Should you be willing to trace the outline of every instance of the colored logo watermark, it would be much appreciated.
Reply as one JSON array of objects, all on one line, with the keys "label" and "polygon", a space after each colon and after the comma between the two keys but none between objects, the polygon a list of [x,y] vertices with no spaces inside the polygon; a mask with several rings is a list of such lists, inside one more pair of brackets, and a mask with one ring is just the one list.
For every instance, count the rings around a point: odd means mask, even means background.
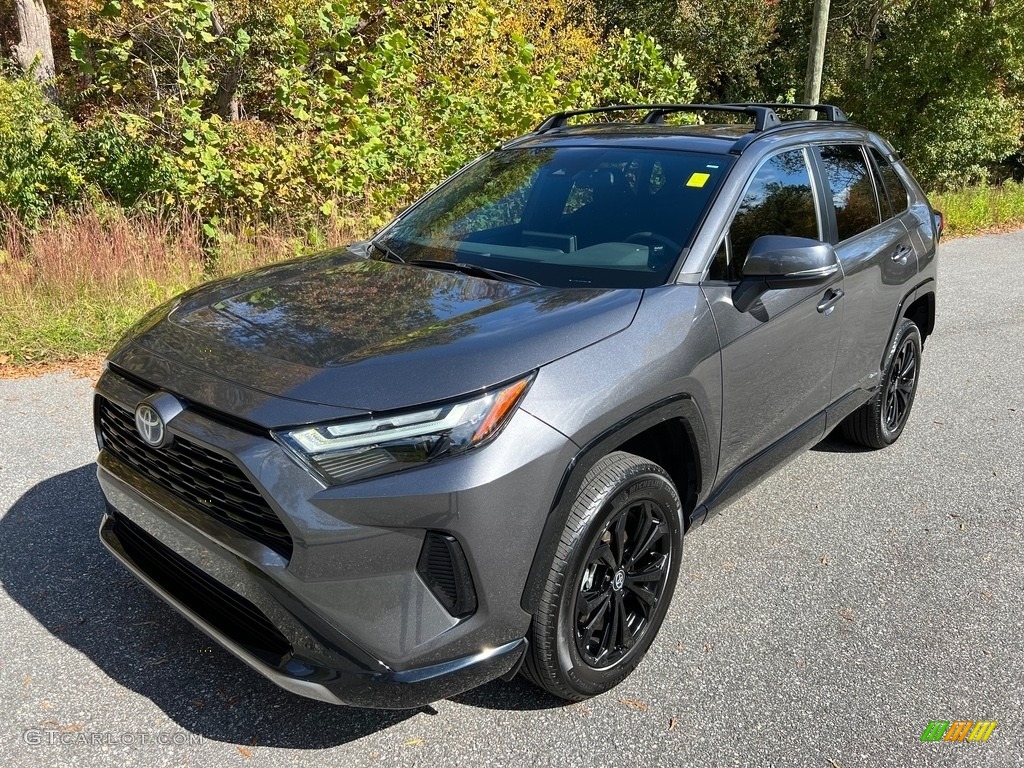
[{"label": "colored logo watermark", "polygon": [[930,721],[920,737],[921,742],[935,742],[939,741],[960,742],[983,742],[988,740],[997,725],[997,721]]}]

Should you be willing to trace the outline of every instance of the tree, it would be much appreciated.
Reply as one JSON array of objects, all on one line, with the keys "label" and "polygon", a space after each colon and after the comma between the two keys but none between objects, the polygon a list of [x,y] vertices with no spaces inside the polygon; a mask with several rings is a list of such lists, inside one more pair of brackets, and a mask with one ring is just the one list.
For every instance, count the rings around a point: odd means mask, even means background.
[{"label": "tree", "polygon": [[14,48],[14,55],[20,67],[27,73],[31,73],[36,80],[43,84],[48,97],[53,100],[57,97],[53,81],[56,75],[50,29],[49,16],[42,0],[14,0],[15,17],[21,41]]},{"label": "tree", "polygon": [[836,8],[841,24],[830,28],[829,60],[826,66],[825,96],[840,97],[852,117],[885,135],[903,155],[919,179],[929,188],[958,185],[985,179],[993,166],[1004,161],[1020,148],[1022,127],[1021,97],[1024,93],[1024,0],[1004,0],[966,4],[957,0],[933,0],[927,3],[908,0],[874,0],[866,3],[849,1]]},{"label": "tree", "polygon": [[[804,98],[807,103],[814,104],[819,103],[829,15],[829,0],[815,0],[814,14],[811,30],[810,48],[808,59]],[[807,119],[816,119],[816,115],[813,110],[808,110]]]},{"label": "tree", "polygon": [[[218,81],[215,94],[216,112],[224,119],[234,121],[240,118],[240,105],[236,94],[242,74],[242,50],[234,49],[233,54],[226,63]],[[218,10],[214,8],[211,13],[211,22],[214,35],[218,38],[223,38],[228,34]]]}]

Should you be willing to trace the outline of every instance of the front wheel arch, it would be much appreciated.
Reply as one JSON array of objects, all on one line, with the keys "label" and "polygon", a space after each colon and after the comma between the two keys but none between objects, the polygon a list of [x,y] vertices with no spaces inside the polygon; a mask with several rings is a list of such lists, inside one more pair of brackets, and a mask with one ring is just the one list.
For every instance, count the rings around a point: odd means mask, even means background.
[{"label": "front wheel arch", "polygon": [[[521,599],[521,606],[528,614],[535,612],[556,552],[559,539],[569,517],[573,503],[588,474],[597,462],[616,450],[636,450],[636,439],[650,430],[666,423],[676,423],[683,432],[692,458],[692,471],[680,488],[680,473],[668,469],[682,497],[684,522],[687,529],[699,501],[707,495],[717,469],[717,462],[711,449],[703,416],[691,396],[683,394],[661,400],[621,420],[586,443],[566,467],[541,534]],[[651,456],[643,456],[657,463]]]}]

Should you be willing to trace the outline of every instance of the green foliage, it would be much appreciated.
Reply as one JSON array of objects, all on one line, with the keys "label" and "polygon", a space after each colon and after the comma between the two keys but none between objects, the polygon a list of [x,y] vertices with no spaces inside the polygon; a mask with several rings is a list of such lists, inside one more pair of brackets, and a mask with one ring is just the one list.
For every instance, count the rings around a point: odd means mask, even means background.
[{"label": "green foliage", "polygon": [[131,207],[156,188],[161,186],[159,159],[148,140],[146,126],[131,113],[102,113],[76,134],[83,164],[82,173],[86,180],[111,200],[125,207]]},{"label": "green foliage", "polygon": [[595,104],[634,103],[640,102],[665,103],[693,101],[696,91],[696,79],[685,70],[683,57],[677,54],[670,59],[666,57],[661,46],[644,33],[631,34],[626,33],[609,41],[609,45],[598,54],[580,79],[591,91],[581,95],[580,103],[590,98]]},{"label": "green foliage", "polygon": [[[780,26],[788,16],[780,3],[766,3],[761,0],[683,0],[679,4],[679,17],[675,39],[677,47],[693,52],[696,70],[710,98],[722,101],[733,101],[768,98],[761,87],[769,79],[766,74],[775,58],[784,55],[788,49],[780,39]],[[797,12],[796,19],[805,15]]]},{"label": "green foliage", "polygon": [[[87,24],[70,34],[72,56],[91,83],[82,96],[103,111],[102,125],[122,124],[132,151],[122,152],[122,163],[96,182],[116,200],[196,211],[212,227],[226,219],[311,218],[343,208],[386,212],[418,195],[498,140],[530,129],[548,113],[571,106],[630,100],[678,100],[692,97],[695,85],[678,56],[668,60],[649,36],[615,33],[603,42],[585,17],[571,30],[567,19],[580,0],[544,0],[539,6],[518,0],[413,0],[400,4],[345,0],[318,5],[299,4],[288,12],[236,2],[214,5],[206,0],[133,1],[130,5],[110,2]],[[233,85],[248,119],[230,123],[219,114],[224,84]],[[565,33],[509,21],[529,12],[561,21]],[[109,149],[114,135],[108,132],[88,146],[91,152]],[[538,56],[534,37],[548,50],[565,49],[569,56]],[[260,82],[230,78],[239,72],[259,74]],[[115,115],[102,105],[118,105]]]},{"label": "green foliage", "polygon": [[833,96],[842,93],[851,115],[888,136],[926,187],[945,188],[986,180],[990,168],[1013,154],[1020,147],[1024,112],[1021,108],[1021,79],[1024,74],[1024,2],[1018,0],[966,5],[956,0],[939,0],[927,3],[905,1],[883,4],[877,0],[862,7],[859,35],[837,31],[838,43],[846,39],[845,57],[836,57],[830,89]]},{"label": "green foliage", "polygon": [[[128,209],[196,213],[214,238],[220,223],[284,220],[310,228],[325,216],[363,216],[371,226],[498,141],[527,131],[552,111],[629,101],[790,100],[801,96],[811,4],[803,0],[409,0],[397,3],[380,0],[263,0],[107,0],[101,4],[68,5],[69,51],[79,78],[65,77],[64,106],[75,119],[45,101],[35,86],[21,79],[0,78],[0,162],[7,170],[0,182],[0,202],[33,226],[52,209],[98,194]],[[823,98],[839,102],[857,120],[889,136],[927,187],[947,188],[988,178],[991,168],[1019,150],[1024,112],[1024,0],[985,3],[833,0]]]},{"label": "green foliage", "polygon": [[47,100],[38,84],[27,78],[8,79],[0,77],[0,208],[12,209],[24,223],[32,226],[51,211],[54,206],[79,200],[86,190],[86,181],[80,170],[80,160],[74,127],[61,111]]}]

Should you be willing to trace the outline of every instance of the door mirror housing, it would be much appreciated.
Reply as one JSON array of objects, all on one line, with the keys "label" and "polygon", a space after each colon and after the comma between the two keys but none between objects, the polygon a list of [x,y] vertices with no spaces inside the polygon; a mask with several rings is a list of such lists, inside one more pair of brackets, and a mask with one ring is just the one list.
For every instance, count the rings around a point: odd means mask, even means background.
[{"label": "door mirror housing", "polygon": [[751,246],[743,266],[743,278],[733,291],[733,304],[741,312],[748,311],[760,296],[768,290],[810,286],[827,282],[840,271],[840,265],[834,249],[830,244],[807,238],[769,235],[757,238]]}]

